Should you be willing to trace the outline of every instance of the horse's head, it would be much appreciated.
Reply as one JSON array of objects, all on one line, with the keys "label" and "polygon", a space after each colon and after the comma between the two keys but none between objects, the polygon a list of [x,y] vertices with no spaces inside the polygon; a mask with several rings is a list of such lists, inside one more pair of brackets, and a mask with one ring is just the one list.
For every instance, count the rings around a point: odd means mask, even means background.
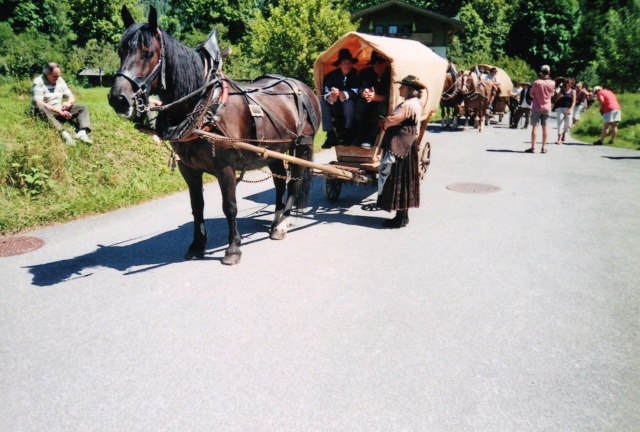
[{"label": "horse's head", "polygon": [[469,71],[465,71],[462,76],[460,82],[461,88],[461,92],[466,95],[470,94],[476,91],[479,79],[475,72]]},{"label": "horse's head", "polygon": [[118,115],[127,118],[137,117],[143,114],[150,94],[156,93],[164,79],[164,50],[162,34],[158,24],[157,13],[154,7],[150,6],[149,23],[135,23],[127,8],[123,5],[122,16],[126,29],[121,39],[118,51],[121,63],[108,96],[109,102]]}]

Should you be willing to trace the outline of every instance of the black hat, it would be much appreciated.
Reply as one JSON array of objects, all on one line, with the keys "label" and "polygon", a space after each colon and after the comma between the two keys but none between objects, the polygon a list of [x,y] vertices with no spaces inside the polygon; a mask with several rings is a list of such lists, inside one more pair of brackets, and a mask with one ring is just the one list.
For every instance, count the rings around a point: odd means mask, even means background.
[{"label": "black hat", "polygon": [[339,66],[340,63],[344,60],[348,60],[353,64],[359,63],[357,58],[353,58],[349,50],[350,49],[342,48],[344,49],[340,49],[338,58],[334,63],[333,61],[333,66]]},{"label": "black hat", "polygon": [[372,51],[371,57],[370,61],[367,64],[369,65],[383,63],[390,61],[376,51]]},{"label": "black hat", "polygon": [[406,86],[411,87],[415,89],[425,89],[426,87],[420,82],[418,78],[412,75],[408,75],[400,81],[395,82],[395,83],[399,83]]}]

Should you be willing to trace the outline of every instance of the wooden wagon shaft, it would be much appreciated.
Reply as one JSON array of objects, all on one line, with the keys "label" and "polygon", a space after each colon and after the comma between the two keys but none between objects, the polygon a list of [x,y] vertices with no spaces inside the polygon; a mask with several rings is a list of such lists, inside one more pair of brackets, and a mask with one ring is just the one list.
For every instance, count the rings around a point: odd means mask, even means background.
[{"label": "wooden wagon shaft", "polygon": [[[264,156],[278,159],[302,166],[315,169],[328,174],[338,179],[361,183],[366,183],[368,178],[358,173],[340,169],[329,165],[320,164],[273,151],[257,146],[240,141],[233,140],[232,143],[235,147],[245,150],[264,155]],[[220,139],[220,135],[213,134],[199,129],[193,131],[199,135],[213,140]]]}]

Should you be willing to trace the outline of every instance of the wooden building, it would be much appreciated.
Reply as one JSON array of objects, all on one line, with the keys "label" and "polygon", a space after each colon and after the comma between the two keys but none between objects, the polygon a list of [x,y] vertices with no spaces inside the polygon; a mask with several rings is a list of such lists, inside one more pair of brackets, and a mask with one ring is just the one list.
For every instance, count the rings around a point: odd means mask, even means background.
[{"label": "wooden building", "polygon": [[357,31],[361,33],[372,34],[382,36],[412,39],[422,43],[430,48],[443,58],[447,58],[447,47],[452,41],[455,34],[463,29],[464,25],[458,18],[451,18],[424,8],[412,5],[400,0],[390,0],[361,10],[351,16],[352,21],[361,21]]},{"label": "wooden building", "polygon": [[86,77],[89,84],[95,87],[111,87],[113,80],[113,74],[106,73],[101,69],[93,69],[89,68],[81,71],[78,75],[80,77]]}]

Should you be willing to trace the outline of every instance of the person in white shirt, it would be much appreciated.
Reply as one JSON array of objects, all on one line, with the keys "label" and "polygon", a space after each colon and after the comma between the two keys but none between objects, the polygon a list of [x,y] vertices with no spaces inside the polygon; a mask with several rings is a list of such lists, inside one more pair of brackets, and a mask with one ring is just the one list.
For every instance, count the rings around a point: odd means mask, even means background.
[{"label": "person in white shirt", "polygon": [[74,140],[64,128],[62,123],[73,121],[77,122],[77,132],[74,137],[86,143],[93,144],[88,135],[91,131],[89,111],[86,105],[75,103],[76,99],[64,80],[61,76],[61,68],[56,62],[50,62],[44,67],[42,75],[34,79],[32,89],[32,101],[31,108],[33,113],[47,119],[62,136],[66,144],[75,145]]}]

